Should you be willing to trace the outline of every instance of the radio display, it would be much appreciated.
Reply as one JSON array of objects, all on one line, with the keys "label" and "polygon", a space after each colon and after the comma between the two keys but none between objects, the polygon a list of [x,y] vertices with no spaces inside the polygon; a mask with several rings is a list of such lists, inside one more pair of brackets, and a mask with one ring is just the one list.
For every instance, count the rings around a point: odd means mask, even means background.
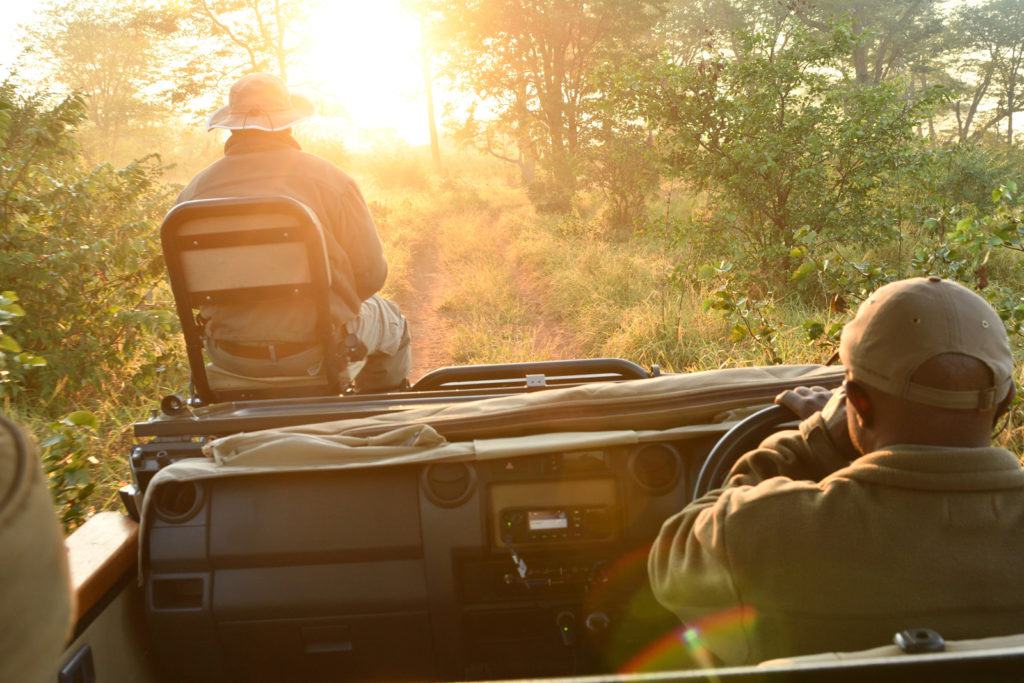
[{"label": "radio display", "polygon": [[529,531],[534,531],[564,529],[568,529],[568,516],[566,510],[548,510],[546,511],[528,511],[527,515]]}]

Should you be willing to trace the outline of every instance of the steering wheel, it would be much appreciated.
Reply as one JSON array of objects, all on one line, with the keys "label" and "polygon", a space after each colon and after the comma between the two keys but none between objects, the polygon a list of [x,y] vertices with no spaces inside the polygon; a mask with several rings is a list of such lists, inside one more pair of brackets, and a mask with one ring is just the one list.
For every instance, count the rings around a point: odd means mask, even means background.
[{"label": "steering wheel", "polygon": [[730,429],[716,444],[706,458],[699,472],[693,493],[693,501],[722,486],[727,475],[731,468],[742,455],[757,447],[764,438],[795,421],[797,417],[789,408],[779,405],[773,405],[749,416]]}]

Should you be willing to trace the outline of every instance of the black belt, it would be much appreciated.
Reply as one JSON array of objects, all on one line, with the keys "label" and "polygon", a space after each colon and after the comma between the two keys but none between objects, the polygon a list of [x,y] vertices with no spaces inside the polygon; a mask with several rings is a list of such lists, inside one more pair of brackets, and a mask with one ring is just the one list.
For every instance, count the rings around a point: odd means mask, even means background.
[{"label": "black belt", "polygon": [[216,346],[222,350],[232,355],[252,359],[274,361],[303,352],[318,346],[317,342],[286,342],[270,344],[246,344],[227,341],[215,341]]}]

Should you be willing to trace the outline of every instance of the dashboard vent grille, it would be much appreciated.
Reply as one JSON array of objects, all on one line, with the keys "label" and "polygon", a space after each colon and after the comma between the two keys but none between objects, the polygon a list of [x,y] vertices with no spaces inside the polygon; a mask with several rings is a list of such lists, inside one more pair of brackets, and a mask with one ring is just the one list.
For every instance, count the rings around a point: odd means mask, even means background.
[{"label": "dashboard vent grille", "polygon": [[674,487],[679,477],[679,456],[675,449],[667,444],[652,444],[641,447],[634,453],[630,463],[630,468],[634,478],[641,487],[648,491],[656,493],[666,493]]},{"label": "dashboard vent grille", "polygon": [[435,463],[425,468],[423,475],[423,485],[428,498],[434,503],[443,507],[454,507],[462,504],[471,496],[475,488],[476,478],[474,469],[464,463]]},{"label": "dashboard vent grille", "polygon": [[156,514],[165,521],[175,523],[187,521],[197,513],[203,502],[202,488],[191,482],[169,482],[159,486],[155,493],[155,499],[153,503]]}]

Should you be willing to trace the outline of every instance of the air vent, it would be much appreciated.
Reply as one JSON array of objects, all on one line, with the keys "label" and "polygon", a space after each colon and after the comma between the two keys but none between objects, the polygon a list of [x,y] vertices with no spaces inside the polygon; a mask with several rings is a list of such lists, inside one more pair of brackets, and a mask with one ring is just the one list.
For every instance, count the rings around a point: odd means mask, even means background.
[{"label": "air vent", "polygon": [[651,444],[639,448],[633,455],[630,461],[630,469],[635,480],[639,486],[648,491],[659,494],[666,493],[674,487],[678,479],[679,473],[679,456],[674,448],[666,444]]},{"label": "air vent", "polygon": [[197,484],[190,482],[169,482],[159,486],[155,492],[154,509],[157,515],[166,522],[179,523],[189,520],[197,513],[202,504],[203,495],[202,490]]},{"label": "air vent", "polygon": [[422,483],[427,497],[436,504],[443,507],[455,507],[464,503],[472,494],[475,488],[476,479],[475,470],[464,463],[438,463],[427,466],[422,474]]}]

